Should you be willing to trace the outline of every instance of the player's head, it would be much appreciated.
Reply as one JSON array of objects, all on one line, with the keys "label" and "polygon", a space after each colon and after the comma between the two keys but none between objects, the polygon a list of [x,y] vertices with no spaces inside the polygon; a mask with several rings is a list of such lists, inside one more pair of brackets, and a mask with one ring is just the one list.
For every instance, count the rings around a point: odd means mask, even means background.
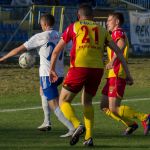
[{"label": "player's head", "polygon": [[78,20],[91,19],[93,19],[93,11],[92,7],[88,4],[84,3],[86,4],[81,4],[78,9],[77,13],[78,17]]},{"label": "player's head", "polygon": [[107,29],[110,31],[112,31],[121,26],[122,26],[122,25],[124,22],[124,17],[122,13],[118,12],[115,12],[110,14],[109,13],[108,17],[106,25],[107,25]]},{"label": "player's head", "polygon": [[53,27],[54,26],[55,20],[54,16],[50,14],[43,14],[40,19],[40,24],[43,31],[46,31],[49,27]]}]

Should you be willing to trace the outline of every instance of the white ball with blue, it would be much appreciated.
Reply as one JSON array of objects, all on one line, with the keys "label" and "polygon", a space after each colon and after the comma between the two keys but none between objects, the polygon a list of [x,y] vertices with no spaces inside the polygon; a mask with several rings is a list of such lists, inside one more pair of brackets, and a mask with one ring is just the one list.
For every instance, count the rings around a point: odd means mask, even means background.
[{"label": "white ball with blue", "polygon": [[35,56],[32,54],[28,52],[24,52],[26,53],[21,54],[19,58],[19,63],[20,67],[25,69],[26,68],[30,68],[34,66],[35,62]]}]

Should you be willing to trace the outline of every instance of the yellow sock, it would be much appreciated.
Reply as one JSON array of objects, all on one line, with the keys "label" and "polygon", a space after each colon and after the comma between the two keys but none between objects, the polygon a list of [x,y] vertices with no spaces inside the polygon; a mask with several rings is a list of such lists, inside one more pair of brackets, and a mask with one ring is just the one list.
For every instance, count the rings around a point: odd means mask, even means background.
[{"label": "yellow sock", "polygon": [[66,118],[70,121],[71,121],[75,128],[77,128],[80,124],[80,122],[76,116],[73,108],[70,103],[66,102],[62,102],[64,103],[60,106],[61,110]]},{"label": "yellow sock", "polygon": [[84,119],[86,131],[85,138],[85,140],[87,140],[92,137],[92,130],[94,122],[94,111],[93,106],[85,106],[84,109]]},{"label": "yellow sock", "polygon": [[[128,127],[130,125],[134,123],[130,120],[125,118],[124,118],[119,115],[119,116],[116,115],[108,109],[106,107],[104,110],[105,114],[116,120],[121,122],[126,126]],[[132,123],[131,124],[131,122],[132,122]]]},{"label": "yellow sock", "polygon": [[139,121],[143,121],[147,118],[148,114],[143,113],[135,111],[135,110],[128,106],[122,105],[121,107],[120,105],[119,111],[121,116],[131,119],[135,119],[134,118],[141,120]]}]

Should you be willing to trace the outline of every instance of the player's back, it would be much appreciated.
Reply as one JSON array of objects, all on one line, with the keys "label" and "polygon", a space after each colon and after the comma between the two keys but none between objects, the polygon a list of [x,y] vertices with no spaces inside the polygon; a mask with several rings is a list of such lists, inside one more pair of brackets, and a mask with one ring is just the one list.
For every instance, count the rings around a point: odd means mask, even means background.
[{"label": "player's back", "polygon": [[[39,39],[40,37],[42,41],[43,39],[43,45],[39,48],[40,62],[40,75],[43,76],[48,76],[49,74],[50,62],[52,53],[55,47],[60,39],[60,33],[55,30],[50,30],[43,32],[39,34]],[[64,73],[63,54],[62,52],[59,56],[59,57],[56,62],[56,72],[58,75],[59,76],[63,76]]]},{"label": "player's back", "polygon": [[104,43],[105,45],[106,40],[111,39],[111,38],[106,29],[96,23],[96,22],[88,20],[80,20],[82,21],[75,22],[73,26],[73,29],[75,34],[73,40],[74,45],[73,49],[74,48],[71,52],[72,57],[73,55],[75,56],[73,62],[74,60],[74,66],[78,67],[97,68],[103,68],[103,64],[102,60],[104,48]]}]

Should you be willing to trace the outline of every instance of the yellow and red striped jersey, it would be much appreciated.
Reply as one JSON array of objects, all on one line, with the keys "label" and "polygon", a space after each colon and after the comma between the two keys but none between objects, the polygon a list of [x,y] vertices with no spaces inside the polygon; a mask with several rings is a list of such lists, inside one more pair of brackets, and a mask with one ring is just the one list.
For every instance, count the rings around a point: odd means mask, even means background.
[{"label": "yellow and red striped jersey", "polygon": [[107,30],[95,22],[90,20],[81,20],[83,21],[78,21],[70,25],[64,32],[62,36],[63,39],[67,44],[71,39],[73,44],[72,47],[70,54],[70,66],[72,67],[76,67],[95,68],[104,68],[102,59],[103,57],[104,47],[106,43],[112,40],[111,36],[110,35]]},{"label": "yellow and red striped jersey", "polygon": [[[125,46],[122,52],[124,57],[126,60],[127,62],[128,60],[128,55],[129,43],[126,35],[124,31],[122,30],[124,29],[119,28],[115,30],[114,30],[111,35],[114,42],[117,43],[118,40],[122,38],[123,39],[125,40]],[[107,69],[106,75],[107,73],[107,78],[113,77],[117,77],[115,76],[122,78],[124,78],[125,80],[126,76],[126,75],[122,65],[119,59],[118,58],[114,61],[114,65],[112,69],[108,70]],[[108,61],[112,61],[111,60],[114,54],[114,50],[113,52],[109,47],[107,47]]]}]

